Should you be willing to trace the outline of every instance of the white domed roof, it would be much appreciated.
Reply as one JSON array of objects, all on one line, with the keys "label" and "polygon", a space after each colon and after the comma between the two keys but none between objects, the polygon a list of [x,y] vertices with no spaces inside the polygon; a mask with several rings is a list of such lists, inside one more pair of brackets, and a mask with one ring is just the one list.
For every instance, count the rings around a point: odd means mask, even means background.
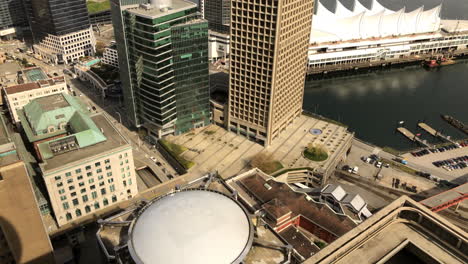
[{"label": "white domed roof", "polygon": [[188,190],[171,194],[154,201],[143,209],[140,214],[133,222],[129,232],[129,250],[132,257],[137,264],[161,263],[168,264],[217,264],[240,263],[251,248],[253,236],[252,226],[246,211],[234,200],[220,193],[201,190]]}]

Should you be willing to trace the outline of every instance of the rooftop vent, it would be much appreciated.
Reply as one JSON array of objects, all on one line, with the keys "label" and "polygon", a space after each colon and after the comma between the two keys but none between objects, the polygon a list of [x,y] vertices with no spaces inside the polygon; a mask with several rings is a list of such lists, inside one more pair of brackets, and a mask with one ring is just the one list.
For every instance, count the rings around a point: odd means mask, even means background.
[{"label": "rooftop vent", "polygon": [[76,142],[76,138],[73,136],[74,137],[69,137],[52,142],[49,145],[50,148],[54,154],[61,154],[78,148],[78,146]]},{"label": "rooftop vent", "polygon": [[171,8],[172,2],[172,0],[151,0],[151,6],[152,6],[159,9],[163,12],[167,11],[170,6]]},{"label": "rooftop vent", "polygon": [[153,7],[151,5],[147,3],[142,3],[144,4],[140,4],[140,8],[142,8],[146,10],[149,10]]}]

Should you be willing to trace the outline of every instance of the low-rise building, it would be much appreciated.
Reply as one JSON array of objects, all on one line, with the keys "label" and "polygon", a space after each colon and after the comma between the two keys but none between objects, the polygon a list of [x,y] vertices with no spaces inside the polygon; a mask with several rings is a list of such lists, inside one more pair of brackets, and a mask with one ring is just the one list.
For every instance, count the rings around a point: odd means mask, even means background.
[{"label": "low-rise building", "polygon": [[[14,62],[6,62],[0,64],[0,88],[16,85],[17,85],[17,81],[18,73],[21,69],[21,68],[18,63]],[[3,88],[1,91],[0,101],[0,105],[4,105],[4,99]]]},{"label": "low-rise building", "polygon": [[116,46],[115,42],[110,45],[111,46],[106,47],[103,53],[102,63],[110,65],[117,68],[119,67],[118,58],[117,46]]},{"label": "low-rise building", "polygon": [[223,59],[229,58],[230,42],[230,38],[229,34],[225,34],[218,32],[210,30],[209,29],[209,34],[208,39],[209,43],[208,56],[209,60],[213,62],[218,60]]},{"label": "low-rise building", "polygon": [[136,177],[131,146],[125,137],[123,137],[105,116],[101,114],[90,115],[83,105],[70,95],[63,93],[39,98],[32,101],[19,111],[21,123],[29,142],[33,145],[40,162],[40,168],[58,225],[62,226],[84,216],[91,215],[96,211],[114,203],[129,199],[137,194]]},{"label": "low-rise building", "polygon": [[40,214],[32,183],[24,163],[20,158],[8,132],[3,119],[3,115],[0,115],[0,220],[0,263],[30,263],[34,264],[51,263],[55,263],[52,253],[53,249]]},{"label": "low-rise building", "polygon": [[53,77],[51,78],[46,75],[40,68],[35,68],[31,69],[23,70],[23,76],[30,76],[25,78],[27,82],[17,85],[3,88],[4,97],[13,121],[16,125],[20,122],[17,111],[23,108],[27,104],[36,98],[37,98],[54,94],[64,93],[68,93],[67,85],[64,76]]}]

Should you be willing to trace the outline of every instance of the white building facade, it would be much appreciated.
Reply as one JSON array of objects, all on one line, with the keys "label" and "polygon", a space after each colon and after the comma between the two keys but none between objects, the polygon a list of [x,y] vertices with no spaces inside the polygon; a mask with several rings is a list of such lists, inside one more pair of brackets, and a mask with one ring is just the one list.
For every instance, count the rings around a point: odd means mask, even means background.
[{"label": "white building facade", "polygon": [[103,53],[102,63],[113,66],[114,67],[119,68],[118,57],[117,49],[116,45],[113,44],[112,46],[106,47]]},{"label": "white building facade", "polygon": [[40,56],[45,61],[52,63],[63,63],[68,64],[78,60],[81,57],[95,55],[95,46],[96,42],[91,26],[88,29],[82,30],[68,34],[57,36],[50,34],[38,44],[34,44],[34,52]]},{"label": "white building facade", "polygon": [[230,38],[229,34],[225,34],[210,30],[209,29],[209,34],[208,38],[209,44],[208,48],[209,60],[213,62],[217,61],[217,60],[229,58],[230,42]]},{"label": "white building facade", "polygon": [[356,0],[353,10],[349,10],[338,1],[334,12],[329,10],[318,1],[317,14],[313,16],[310,44],[308,55],[309,61],[309,68],[318,68],[340,64],[351,64],[400,58],[421,54],[433,54],[468,49],[468,21],[442,20],[440,16],[442,4],[426,11],[421,7],[411,12],[405,12],[405,8],[395,11],[386,8],[377,1],[373,0],[369,9]]},{"label": "white building facade", "polygon": [[18,115],[18,110],[21,110],[27,104],[34,99],[37,98],[54,94],[64,93],[68,93],[67,85],[64,77],[62,75],[61,77],[57,77],[46,80],[41,80],[36,82],[17,85],[3,88],[4,92],[4,97],[8,106],[8,109],[14,123],[17,124],[20,122]]}]

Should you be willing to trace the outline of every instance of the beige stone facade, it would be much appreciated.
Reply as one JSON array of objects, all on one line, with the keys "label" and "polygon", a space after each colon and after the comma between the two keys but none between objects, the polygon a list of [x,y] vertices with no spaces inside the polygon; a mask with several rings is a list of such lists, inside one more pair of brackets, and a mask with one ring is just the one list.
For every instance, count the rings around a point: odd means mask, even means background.
[{"label": "beige stone facade", "polygon": [[51,171],[44,171],[44,178],[54,213],[59,226],[61,226],[82,216],[88,215],[109,205],[131,198],[137,194],[136,176],[131,147],[128,145],[88,158],[79,160],[76,162],[62,166]]},{"label": "beige stone facade", "polygon": [[238,133],[267,146],[297,117],[301,114],[307,59],[307,50],[309,41],[314,1],[307,0],[291,0],[269,1],[254,0],[248,1],[233,0],[231,4],[231,29],[229,109],[228,129]]}]

